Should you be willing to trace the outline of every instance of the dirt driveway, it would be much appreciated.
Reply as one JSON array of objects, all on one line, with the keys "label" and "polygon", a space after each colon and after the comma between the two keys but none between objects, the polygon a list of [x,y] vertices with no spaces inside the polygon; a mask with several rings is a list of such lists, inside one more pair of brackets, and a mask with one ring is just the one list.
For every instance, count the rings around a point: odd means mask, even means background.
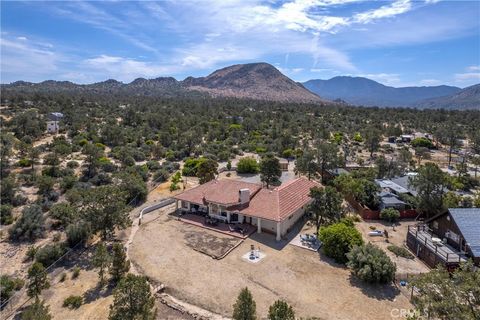
[{"label": "dirt driveway", "polygon": [[[210,233],[209,239],[220,234],[172,219],[163,211],[151,212],[150,221],[143,223],[133,240],[130,249],[130,258],[139,270],[152,280],[166,285],[167,292],[179,299],[225,316],[231,316],[233,304],[241,288],[247,286],[252,292],[257,305],[257,312],[260,317],[266,317],[269,305],[278,299],[284,299],[293,306],[298,317],[314,316],[323,319],[391,319],[391,310],[395,308],[412,308],[407,298],[394,287],[390,286],[371,287],[363,284],[351,277],[349,271],[317,253],[282,243],[276,243],[273,236],[265,234],[254,234],[242,243],[223,259],[216,260],[191,248],[188,244],[185,235],[193,232]],[[251,244],[267,255],[259,263],[250,263],[241,257],[250,250]]]}]

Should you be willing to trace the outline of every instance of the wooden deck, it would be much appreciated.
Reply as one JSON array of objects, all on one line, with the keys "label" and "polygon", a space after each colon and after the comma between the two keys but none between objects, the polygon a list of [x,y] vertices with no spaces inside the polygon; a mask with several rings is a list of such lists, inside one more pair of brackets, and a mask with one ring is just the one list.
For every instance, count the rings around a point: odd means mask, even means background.
[{"label": "wooden deck", "polygon": [[435,244],[432,239],[435,235],[429,232],[428,228],[424,225],[418,226],[409,226],[407,236],[407,246],[421,259],[431,267],[433,268],[440,264],[450,267],[456,267],[460,262],[467,261],[465,256],[447,244],[439,245]]}]

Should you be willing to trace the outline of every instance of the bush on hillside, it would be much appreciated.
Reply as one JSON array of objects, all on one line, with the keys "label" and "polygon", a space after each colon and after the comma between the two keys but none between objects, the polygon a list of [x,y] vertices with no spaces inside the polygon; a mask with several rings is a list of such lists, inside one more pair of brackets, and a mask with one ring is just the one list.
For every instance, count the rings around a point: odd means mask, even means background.
[{"label": "bush on hillside", "polygon": [[35,260],[43,265],[47,267],[49,266],[61,257],[66,251],[65,245],[62,243],[55,243],[53,244],[49,244],[42,247],[38,249],[35,255]]},{"label": "bush on hillside", "polygon": [[353,247],[351,251],[347,255],[348,261],[347,266],[352,269],[353,273],[362,280],[371,283],[387,283],[392,282],[395,276],[396,266],[386,254],[383,250],[369,243],[366,245]]},{"label": "bush on hillside", "polygon": [[10,239],[15,240],[28,240],[32,241],[43,236],[45,231],[45,219],[42,212],[41,207],[37,205],[31,205],[23,209],[20,217],[9,231]]}]

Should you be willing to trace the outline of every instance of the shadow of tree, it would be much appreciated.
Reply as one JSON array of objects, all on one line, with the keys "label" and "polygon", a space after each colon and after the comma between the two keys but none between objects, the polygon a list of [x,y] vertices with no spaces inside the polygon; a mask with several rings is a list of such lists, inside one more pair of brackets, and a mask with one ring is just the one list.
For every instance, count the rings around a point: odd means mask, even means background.
[{"label": "shadow of tree", "polygon": [[115,287],[114,283],[109,283],[105,286],[99,284],[101,283],[97,283],[95,287],[88,290],[83,294],[84,302],[86,304],[90,303],[98,299],[106,297],[112,294],[112,292]]},{"label": "shadow of tree", "polygon": [[344,264],[338,263],[332,258],[329,257],[324,254],[322,249],[321,247],[318,251],[319,258],[321,261],[326,263],[333,267],[338,268],[347,269],[347,268]]},{"label": "shadow of tree", "polygon": [[363,281],[355,276],[356,275],[350,274],[349,280],[351,285],[361,289],[362,293],[369,297],[379,300],[385,300],[394,301],[397,296],[401,293],[399,289],[393,284],[370,284]]}]

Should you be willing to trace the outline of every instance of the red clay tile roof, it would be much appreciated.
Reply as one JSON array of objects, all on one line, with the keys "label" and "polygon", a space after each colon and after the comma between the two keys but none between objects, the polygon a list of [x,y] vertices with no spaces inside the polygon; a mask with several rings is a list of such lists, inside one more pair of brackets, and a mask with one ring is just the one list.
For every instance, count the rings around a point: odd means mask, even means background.
[{"label": "red clay tile roof", "polygon": [[[221,180],[214,180],[186,191],[174,197],[175,199],[187,201],[192,203],[204,205],[208,202],[212,202],[229,206],[235,206],[231,210],[238,209],[241,213],[246,215],[274,221],[283,221],[311,200],[309,196],[311,187],[321,187],[319,183],[302,178],[298,178],[271,190],[263,188],[257,184],[225,179]],[[239,190],[244,188],[250,189],[251,199],[246,208],[242,209],[243,205],[239,207]]]},{"label": "red clay tile roof", "polygon": [[251,200],[248,207],[242,210],[241,213],[247,215],[275,221],[282,221],[286,219],[291,215],[310,201],[309,193],[311,188],[321,186],[319,183],[302,178],[298,178],[272,190],[266,189],[261,189]]},{"label": "red clay tile roof", "polygon": [[250,198],[261,189],[261,185],[258,184],[245,182],[236,180],[223,179],[221,180],[214,180],[186,191],[174,197],[176,200],[182,200],[198,204],[206,204],[205,201],[229,206],[239,204],[239,189],[250,189]]}]

